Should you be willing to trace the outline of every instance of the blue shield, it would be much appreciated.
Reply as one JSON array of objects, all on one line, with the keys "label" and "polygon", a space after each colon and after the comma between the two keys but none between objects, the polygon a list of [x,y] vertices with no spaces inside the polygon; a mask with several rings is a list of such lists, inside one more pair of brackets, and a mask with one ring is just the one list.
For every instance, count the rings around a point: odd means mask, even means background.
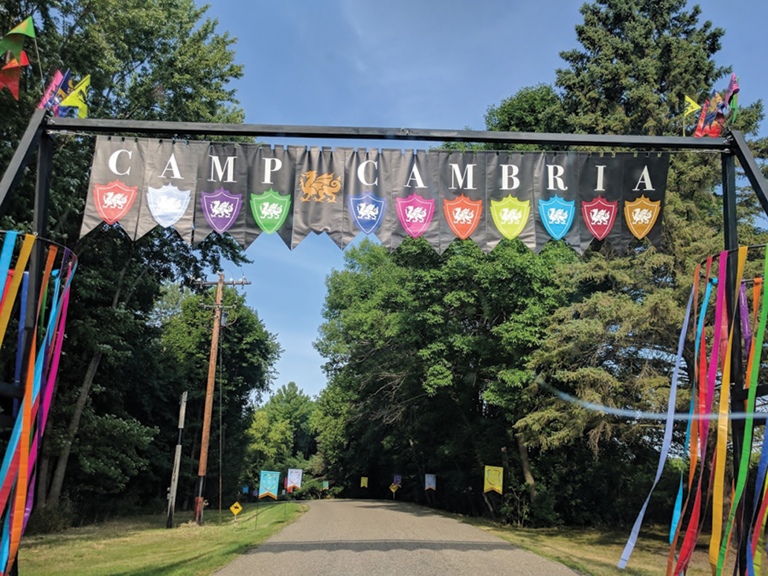
[{"label": "blue shield", "polygon": [[359,229],[367,235],[373,233],[380,225],[383,221],[384,215],[386,211],[387,202],[386,198],[380,198],[374,195],[369,191],[357,196],[348,195],[349,209],[355,223]]},{"label": "blue shield", "polygon": [[559,240],[563,238],[569,230],[573,222],[575,211],[575,201],[566,201],[556,195],[548,201],[539,200],[539,211],[542,223],[547,231],[554,239]]},{"label": "blue shield", "polygon": [[161,226],[165,228],[173,225],[180,220],[185,213],[189,204],[191,195],[191,191],[182,191],[172,185],[169,184],[157,189],[150,187],[148,189],[147,197],[149,209],[155,221]]}]

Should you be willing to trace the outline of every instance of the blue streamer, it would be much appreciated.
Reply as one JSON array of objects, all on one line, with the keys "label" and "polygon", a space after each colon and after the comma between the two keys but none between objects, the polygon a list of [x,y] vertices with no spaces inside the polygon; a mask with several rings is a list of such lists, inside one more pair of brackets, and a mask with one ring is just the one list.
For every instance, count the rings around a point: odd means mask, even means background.
[{"label": "blue streamer", "polygon": [[618,565],[620,569],[625,568],[634,549],[643,519],[652,494],[661,477],[671,445],[675,410],[677,387],[681,361],[690,318],[694,292],[692,288],[689,298],[684,321],[679,340],[677,355],[672,377],[664,437],[655,479],[652,487],[634,524]]},{"label": "blue streamer", "polygon": [[[695,351],[694,362],[698,362],[699,354],[700,341],[703,330],[704,319],[706,315],[713,286],[713,281],[708,281],[704,298],[702,304],[701,315],[697,324],[695,343]],[[669,541],[671,546],[682,514],[683,488],[683,484],[684,472],[681,472],[681,477],[680,484],[675,504],[670,530]],[[686,433],[683,454],[687,454],[690,441],[690,433],[696,399],[695,396],[695,382],[692,391],[691,403],[689,411],[689,419],[686,428]]]},{"label": "blue streamer", "polygon": [[16,241],[18,234],[16,231],[8,231],[5,234],[1,253],[0,251],[0,297],[5,290],[5,286]]}]

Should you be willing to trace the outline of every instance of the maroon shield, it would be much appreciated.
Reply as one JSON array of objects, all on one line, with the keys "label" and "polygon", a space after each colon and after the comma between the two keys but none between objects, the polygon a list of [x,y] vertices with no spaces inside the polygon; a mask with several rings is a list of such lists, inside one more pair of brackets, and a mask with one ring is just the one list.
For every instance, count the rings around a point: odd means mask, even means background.
[{"label": "maroon shield", "polygon": [[617,202],[609,202],[599,196],[590,202],[582,202],[582,212],[584,220],[588,228],[595,238],[602,240],[609,234],[614,224],[617,213]]}]

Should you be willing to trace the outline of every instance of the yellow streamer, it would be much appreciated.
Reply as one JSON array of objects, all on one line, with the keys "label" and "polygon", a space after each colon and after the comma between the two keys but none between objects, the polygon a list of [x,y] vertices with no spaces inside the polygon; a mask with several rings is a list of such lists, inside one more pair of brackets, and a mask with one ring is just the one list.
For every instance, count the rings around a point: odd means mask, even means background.
[{"label": "yellow streamer", "polygon": [[[5,304],[0,312],[0,348],[2,345],[18,291],[23,275],[21,272],[13,275],[10,286],[6,295]],[[27,233],[24,240],[15,269],[21,271],[25,270],[36,236]]]}]

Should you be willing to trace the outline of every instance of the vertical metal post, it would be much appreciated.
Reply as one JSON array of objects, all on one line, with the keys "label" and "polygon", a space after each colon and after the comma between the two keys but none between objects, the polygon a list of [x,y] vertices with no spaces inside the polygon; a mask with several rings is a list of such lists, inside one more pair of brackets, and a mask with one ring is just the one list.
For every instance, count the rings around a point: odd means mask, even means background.
[{"label": "vertical metal post", "polygon": [[[741,325],[739,321],[738,312],[739,301],[736,295],[739,288],[736,284],[738,249],[739,245],[737,227],[735,171],[735,153],[722,153],[722,173],[725,249],[731,251],[728,257],[726,291],[728,317],[733,320],[733,342],[731,352],[731,369],[729,375],[723,374],[723,386],[730,385],[730,409],[732,413],[744,411],[745,392],[743,387],[744,377],[743,373]],[[736,541],[740,543],[737,559],[741,575],[746,573],[746,563],[747,545],[744,522],[744,507],[740,505],[735,519]],[[738,474],[744,439],[744,419],[733,419],[731,423],[733,446],[734,477]]]},{"label": "vertical metal post", "polygon": [[[39,136],[36,186],[34,203],[33,226],[33,233],[40,238],[44,238],[47,231],[47,222],[53,154],[53,138],[43,130]],[[28,363],[34,361],[29,355],[31,343],[37,329],[36,322],[38,300],[41,286],[44,255],[44,247],[42,243],[36,242],[30,255],[29,272],[29,282],[25,320],[22,344],[23,356],[22,382],[24,387],[32,384],[26,381]],[[9,574],[14,575],[18,573],[18,555],[14,560]],[[24,273],[21,269],[16,273]]]},{"label": "vertical metal post", "polygon": [[202,525],[204,502],[203,494],[206,474],[212,410],[217,352],[222,309],[221,305],[224,282],[224,273],[219,271],[219,279],[217,285],[217,289],[214,321],[209,366],[202,435],[201,449],[194,507],[195,521],[198,525]]},{"label": "vertical metal post", "polygon": [[173,528],[173,518],[177,489],[182,447],[184,426],[187,397],[187,390],[182,395],[181,399],[178,429],[178,436],[174,459],[171,483],[169,495],[169,502],[166,528]]}]

